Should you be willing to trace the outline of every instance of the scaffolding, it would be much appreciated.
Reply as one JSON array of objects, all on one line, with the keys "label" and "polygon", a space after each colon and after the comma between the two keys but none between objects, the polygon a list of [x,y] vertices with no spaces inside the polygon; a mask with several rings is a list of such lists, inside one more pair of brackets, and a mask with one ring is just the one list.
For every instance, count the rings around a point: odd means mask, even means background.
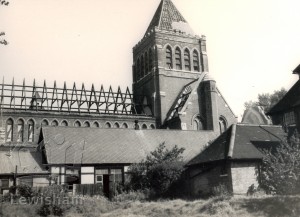
[{"label": "scaffolding", "polygon": [[[11,84],[4,84],[4,77],[1,85],[0,83],[1,98],[0,96],[0,106],[3,110],[7,109],[12,110],[51,112],[70,113],[106,114],[129,115],[145,115],[144,111],[137,111],[136,107],[140,108],[148,105],[136,105],[133,99],[133,94],[131,94],[128,87],[127,87],[125,92],[122,92],[120,86],[115,93],[110,85],[109,91],[105,91],[102,84],[100,90],[96,90],[93,83],[90,90],[86,89],[84,83],[79,90],[74,82],[72,89],[67,88],[66,82],[64,82],[63,88],[57,87],[55,80],[53,87],[48,87],[45,80],[42,86],[38,86],[34,80],[32,85],[26,85],[24,79],[22,85],[15,84],[14,79],[13,79]],[[135,99],[142,98],[142,96],[135,96]]]}]

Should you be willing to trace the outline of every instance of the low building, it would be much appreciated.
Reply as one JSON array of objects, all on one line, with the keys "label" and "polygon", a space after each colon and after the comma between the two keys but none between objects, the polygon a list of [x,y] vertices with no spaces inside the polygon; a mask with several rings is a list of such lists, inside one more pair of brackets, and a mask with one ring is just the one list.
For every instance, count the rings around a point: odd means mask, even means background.
[{"label": "low building", "polygon": [[47,186],[50,184],[49,179],[50,172],[48,172],[43,164],[42,153],[34,147],[20,147],[16,146],[12,149],[9,147],[3,147],[2,145],[0,152],[0,194],[8,192],[10,186],[15,185],[20,185],[25,184],[32,187]]},{"label": "low building", "polygon": [[196,197],[209,194],[213,188],[222,185],[224,186],[235,195],[244,194],[248,192],[250,186],[258,186],[260,181],[260,164],[264,155],[263,150],[273,148],[280,144],[284,139],[284,132],[280,126],[264,125],[252,125],[238,124],[232,126],[209,145],[199,154],[188,163],[189,189],[191,196]]},{"label": "low building", "polygon": [[40,142],[52,179],[52,183],[68,185],[71,190],[74,184],[95,184],[99,183],[103,185],[104,193],[108,194],[110,182],[119,182],[124,183],[128,166],[132,164],[141,162],[149,153],[157,148],[159,144],[164,143],[169,150],[176,145],[180,148],[184,148],[183,159],[186,163],[203,150],[205,144],[214,139],[216,135],[213,131],[190,131],[168,130],[150,130],[116,129],[81,128],[63,127],[43,127]]},{"label": "low building", "polygon": [[[283,126],[286,130],[290,128],[291,129],[296,128],[300,133],[300,79],[290,88],[290,89],[280,101],[271,108],[267,115],[270,115],[274,124],[278,124]],[[293,74],[298,74],[300,78],[300,64],[293,72]]]}]

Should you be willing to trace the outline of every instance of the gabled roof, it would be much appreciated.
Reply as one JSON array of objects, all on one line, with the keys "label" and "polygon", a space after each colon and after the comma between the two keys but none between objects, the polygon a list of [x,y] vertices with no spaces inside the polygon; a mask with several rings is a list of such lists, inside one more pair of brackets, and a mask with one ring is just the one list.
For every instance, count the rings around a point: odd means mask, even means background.
[{"label": "gabled roof", "polygon": [[47,173],[47,171],[43,168],[42,161],[42,153],[37,151],[33,149],[25,148],[18,148],[11,151],[9,149],[5,150],[2,149],[0,152],[0,174],[11,174],[15,172],[16,167],[17,165],[17,173],[20,174],[34,174]]},{"label": "gabled roof", "polygon": [[284,96],[280,101],[271,108],[269,112],[267,112],[267,115],[271,115],[280,112],[278,113],[283,112],[295,107],[300,106],[300,78],[292,87]]},{"label": "gabled roof", "polygon": [[215,138],[215,134],[211,131],[192,131],[170,130],[142,130],[120,129],[83,128],[61,127],[44,127],[42,130],[48,164],[127,164],[139,162],[143,159],[160,144],[164,142],[167,148],[170,149],[175,145],[185,148],[183,155],[184,160],[188,161],[201,151],[206,143]]},{"label": "gabled roof", "polygon": [[293,74],[300,74],[300,64],[293,70]]},{"label": "gabled roof", "polygon": [[205,163],[228,159],[238,160],[257,159],[262,159],[263,155],[261,150],[272,147],[281,143],[284,138],[284,133],[281,127],[277,126],[267,125],[248,125],[236,124],[238,125],[233,125],[226,131],[222,134],[211,144],[204,150],[187,164],[189,166]]},{"label": "gabled roof", "polygon": [[193,35],[195,35],[194,34],[189,25],[181,14],[175,6],[171,0],[161,0],[161,1],[149,25],[145,34],[145,35],[155,27],[156,27],[161,30],[169,30],[167,31],[176,30],[187,33]]}]

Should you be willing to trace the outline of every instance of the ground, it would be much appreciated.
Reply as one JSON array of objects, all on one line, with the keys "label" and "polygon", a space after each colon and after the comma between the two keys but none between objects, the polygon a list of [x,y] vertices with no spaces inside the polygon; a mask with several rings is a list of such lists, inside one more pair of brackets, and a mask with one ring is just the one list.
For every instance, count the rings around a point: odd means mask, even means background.
[{"label": "ground", "polygon": [[[156,217],[173,216],[206,217],[210,216],[217,217],[296,217],[300,216],[300,196],[262,196],[258,197],[236,197],[232,198],[216,197],[204,200],[196,200],[192,201],[182,200],[163,200],[152,202],[144,202],[128,200],[111,202],[103,198],[85,198],[83,205],[74,206],[64,212],[64,216],[69,217],[94,217],[98,216],[105,217],[119,217],[123,216],[132,217]],[[11,205],[7,203],[3,203],[0,208],[0,216],[7,217],[28,217],[37,216],[36,210],[40,205]]]}]

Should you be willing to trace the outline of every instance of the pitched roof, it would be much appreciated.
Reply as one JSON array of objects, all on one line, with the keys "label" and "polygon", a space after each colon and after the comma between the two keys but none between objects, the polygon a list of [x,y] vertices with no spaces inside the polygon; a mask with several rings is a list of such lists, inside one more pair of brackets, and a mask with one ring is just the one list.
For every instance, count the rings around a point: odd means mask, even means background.
[{"label": "pitched roof", "polygon": [[300,106],[300,78],[285,95],[278,103],[273,106],[267,114],[270,115],[288,110],[294,107]]},{"label": "pitched roof", "polygon": [[293,70],[293,74],[300,74],[300,64]]},{"label": "pitched roof", "polygon": [[194,33],[184,18],[175,6],[171,0],[161,0],[161,1],[149,25],[145,34],[145,35],[155,27],[156,27],[161,30],[169,30],[167,31],[173,30],[177,30],[183,32],[185,32],[189,34],[194,35]]},{"label": "pitched roof", "polygon": [[[226,131],[222,134],[211,144],[204,150],[187,164],[189,166],[198,164],[211,162],[230,158],[236,160],[256,159],[260,159],[263,157],[263,153],[259,150],[271,147],[280,143],[284,138],[284,133],[281,127],[277,126],[269,125],[245,125],[239,124],[235,126],[237,127],[232,126]],[[232,146],[230,146],[231,140],[232,142]]]},{"label": "pitched roof", "polygon": [[169,149],[176,145],[185,148],[183,155],[184,160],[188,161],[203,149],[203,146],[209,141],[215,138],[215,134],[211,131],[197,131],[163,130],[141,130],[119,129],[83,128],[61,127],[44,127],[42,130],[48,164],[119,164],[127,164],[139,162],[143,159],[161,143],[165,142],[166,147]]},{"label": "pitched roof", "polygon": [[242,119],[242,123],[253,124],[271,124],[271,120],[266,116],[261,106],[253,106],[255,107],[251,107],[245,110]]},{"label": "pitched roof", "polygon": [[12,151],[9,151],[9,149],[5,150],[2,149],[0,152],[0,174],[10,174],[15,172],[16,167],[17,165],[17,173],[20,174],[32,174],[47,173],[47,171],[43,168],[42,161],[42,154],[34,149],[24,148],[18,148]]}]

